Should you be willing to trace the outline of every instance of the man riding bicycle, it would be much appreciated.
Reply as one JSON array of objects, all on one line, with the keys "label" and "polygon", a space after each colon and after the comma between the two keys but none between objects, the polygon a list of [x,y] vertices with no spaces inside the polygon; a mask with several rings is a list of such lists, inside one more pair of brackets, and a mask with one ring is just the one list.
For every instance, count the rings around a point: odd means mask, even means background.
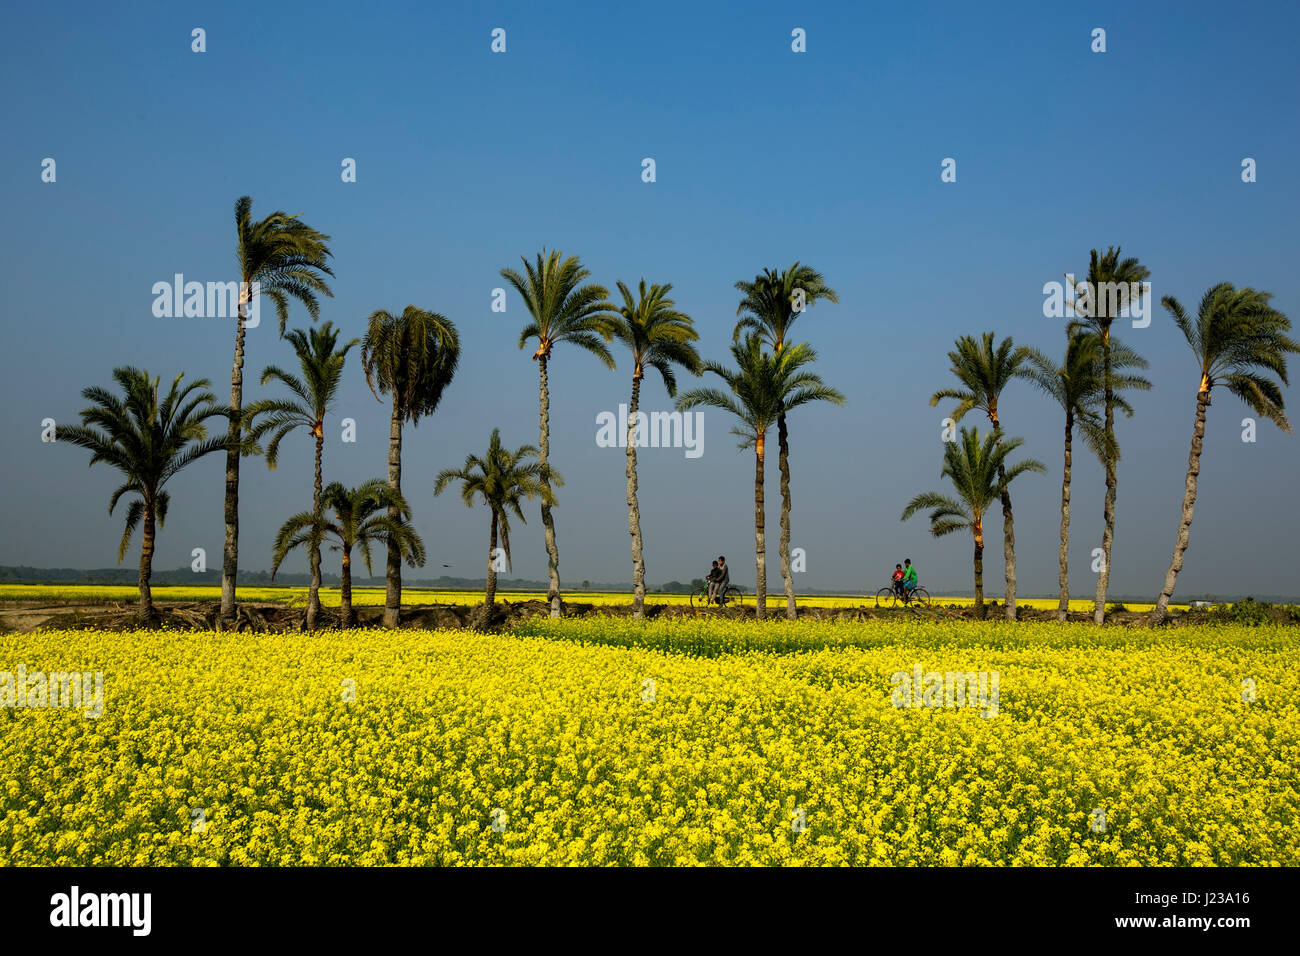
[{"label": "man riding bicycle", "polygon": [[721,574],[718,560],[712,561],[712,567],[706,578],[707,584],[707,598],[710,605],[715,600],[718,589],[718,584]]},{"label": "man riding bicycle", "polygon": [[904,592],[909,596],[918,586],[919,582],[917,573],[915,567],[909,559],[905,559],[905,564],[902,584]]},{"label": "man riding bicycle", "polygon": [[712,597],[719,604],[723,603],[723,597],[729,584],[729,569],[726,563],[725,556],[719,556],[717,563],[719,575],[718,576],[715,590]]}]

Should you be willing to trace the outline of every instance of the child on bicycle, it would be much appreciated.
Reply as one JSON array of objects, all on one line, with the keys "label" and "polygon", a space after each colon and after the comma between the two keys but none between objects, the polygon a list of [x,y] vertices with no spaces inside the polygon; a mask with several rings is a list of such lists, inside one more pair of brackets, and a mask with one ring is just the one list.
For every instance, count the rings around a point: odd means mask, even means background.
[{"label": "child on bicycle", "polygon": [[916,589],[919,583],[916,568],[909,559],[905,559],[905,569],[903,578],[903,582],[905,590],[910,593]]},{"label": "child on bicycle", "polygon": [[721,573],[717,559],[713,560],[711,570],[708,574],[706,579],[708,583],[708,600],[711,605],[716,597],[718,588],[721,578]]},{"label": "child on bicycle", "polygon": [[903,591],[904,572],[901,564],[896,564],[896,569],[892,577],[893,587],[896,594],[901,598],[904,596]]}]

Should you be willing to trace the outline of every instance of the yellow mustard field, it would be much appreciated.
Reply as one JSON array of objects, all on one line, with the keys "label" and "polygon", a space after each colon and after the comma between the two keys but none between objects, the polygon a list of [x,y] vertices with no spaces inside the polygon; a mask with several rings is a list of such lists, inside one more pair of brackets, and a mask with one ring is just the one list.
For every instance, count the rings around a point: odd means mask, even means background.
[{"label": "yellow mustard field", "polygon": [[[114,602],[133,603],[138,599],[138,588],[133,585],[50,585],[0,584],[0,601]],[[435,604],[475,605],[483,603],[483,590],[437,590],[405,587],[402,593],[402,604],[412,606]],[[306,587],[242,587],[238,589],[239,600],[254,602],[280,602],[305,605],[308,591]],[[220,601],[220,586],[169,586],[152,587],[154,601]],[[875,604],[873,591],[869,594],[842,596],[812,595],[796,597],[800,606],[834,608],[844,608]],[[564,591],[565,601],[606,606],[631,604],[631,593],[578,591]],[[353,604],[359,607],[383,606],[386,601],[384,588],[353,588]],[[546,591],[497,591],[498,600],[515,602],[547,600]],[[652,593],[646,597],[650,603],[679,606],[690,604],[689,595]],[[1057,598],[1018,598],[1019,605],[1038,609],[1057,608]],[[326,607],[339,607],[340,597],[338,588],[321,588],[321,602]],[[973,604],[973,598],[938,596],[932,598],[936,604],[966,606]],[[1091,611],[1094,605],[1092,599],[1071,599],[1071,611]],[[784,595],[769,593],[768,607],[784,607]],[[1153,607],[1153,603],[1127,603],[1128,610],[1147,611]],[[753,592],[746,592],[742,602],[752,607],[754,602]]]},{"label": "yellow mustard field", "polygon": [[[1277,626],[1104,630],[1085,625],[925,622],[846,624],[696,620],[648,624],[592,618],[533,622],[519,635],[416,630],[271,634],[68,631],[0,635],[0,859],[5,864],[106,865],[631,864],[1300,865],[1300,687],[1295,630]],[[13,694],[20,667],[30,685],[38,672],[102,673],[101,717],[76,707],[22,706]],[[929,673],[969,675],[968,695],[933,696]]]}]

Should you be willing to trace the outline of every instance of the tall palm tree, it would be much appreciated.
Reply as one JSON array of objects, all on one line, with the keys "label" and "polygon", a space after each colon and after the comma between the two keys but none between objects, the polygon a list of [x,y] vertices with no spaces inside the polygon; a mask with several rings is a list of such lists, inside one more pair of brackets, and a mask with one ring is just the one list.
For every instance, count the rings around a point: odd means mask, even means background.
[{"label": "tall palm tree", "polygon": [[611,327],[614,338],[628,347],[633,357],[632,388],[628,414],[627,455],[627,503],[629,510],[629,532],[632,538],[634,618],[644,617],[645,571],[641,526],[637,494],[638,488],[637,459],[635,433],[641,385],[647,366],[659,372],[669,396],[676,397],[675,365],[697,376],[701,373],[702,361],[693,343],[699,339],[690,317],[676,310],[674,300],[668,297],[672,284],[648,286],[642,278],[636,297],[621,280],[617,285],[623,300]]},{"label": "tall palm tree", "polygon": [[[737,281],[736,287],[743,295],[737,311],[739,318],[733,332],[733,341],[738,341],[743,331],[753,331],[759,334],[774,352],[779,352],[788,345],[790,328],[803,310],[823,300],[838,304],[838,294],[826,284],[823,274],[797,261],[785,270],[766,269],[752,281]],[[796,610],[790,560],[790,522],[791,500],[787,417],[782,409],[777,418],[779,472],[782,501],[781,516],[780,561],[789,619],[796,619]],[[802,292],[802,309],[796,297]]]},{"label": "tall palm tree", "polygon": [[[1065,413],[1064,456],[1062,487],[1059,557],[1059,589],[1058,620],[1066,621],[1069,607],[1068,556],[1072,470],[1072,444],[1074,428],[1078,425],[1086,443],[1102,462],[1119,459],[1119,450],[1104,430],[1103,410],[1105,394],[1101,336],[1076,324],[1067,327],[1067,351],[1060,365],[1036,348],[1028,349],[1026,377],[1061,406]],[[1149,390],[1152,384],[1146,379],[1134,374],[1113,375],[1113,406],[1131,417],[1133,410],[1127,401],[1116,393],[1122,389]],[[1147,361],[1117,340],[1112,340],[1112,370],[1149,367]]]},{"label": "tall palm tree", "polygon": [[[590,274],[575,255],[562,259],[558,250],[547,255],[544,249],[532,264],[523,256],[524,275],[508,268],[501,270],[501,275],[522,297],[532,319],[520,332],[519,347],[523,348],[533,338],[539,343],[532,357],[539,365],[539,413],[540,421],[539,462],[549,467],[549,401],[548,364],[555,344],[568,343],[595,356],[611,370],[617,367],[606,345],[612,338],[612,303],[608,302],[608,289],[595,283],[581,284]],[[561,605],[558,549],[551,509],[555,499],[541,501],[541,511],[548,562],[549,599],[552,617],[560,616]]]},{"label": "tall palm tree", "polygon": [[730,413],[739,422],[732,432],[742,439],[739,446],[742,450],[755,448],[755,521],[757,618],[766,618],[766,565],[764,476],[766,435],[780,414],[815,401],[827,401],[841,405],[844,397],[805,367],[815,361],[816,352],[806,344],[788,345],[779,352],[765,352],[760,335],[751,332],[741,343],[732,342],[731,351],[737,367],[733,370],[711,361],[704,364],[704,371],[718,375],[726,384],[729,391],[713,388],[694,389],[679,396],[676,407],[684,412],[699,406],[714,407]]},{"label": "tall palm tree", "polygon": [[957,494],[957,499],[935,492],[922,493],[912,499],[902,513],[901,520],[906,520],[919,511],[929,509],[930,532],[936,538],[958,530],[970,530],[974,544],[975,609],[980,620],[986,616],[983,594],[984,521],[990,509],[1003,495],[1010,482],[1025,472],[1045,472],[1045,467],[1037,460],[1027,459],[1007,467],[1006,457],[1023,443],[1021,438],[1005,438],[996,432],[982,437],[977,429],[962,428],[960,442],[946,442],[941,476],[950,479]]},{"label": "tall palm tree", "polygon": [[[272,580],[290,550],[304,545],[319,550],[322,540],[328,536],[339,542],[330,549],[341,551],[340,622],[345,629],[357,623],[352,604],[352,551],[359,548],[365,563],[367,573],[373,577],[371,544],[395,544],[401,556],[412,567],[423,566],[426,558],[423,542],[409,523],[411,511],[405,499],[380,479],[371,479],[355,489],[334,481],[324,489],[322,496],[323,509],[333,512],[333,518],[327,518],[325,510],[319,513],[302,512],[292,517],[281,527],[274,546]],[[395,507],[400,517],[395,519],[386,511]]]},{"label": "tall palm tree", "polygon": [[1207,290],[1193,319],[1178,300],[1169,295],[1161,299],[1197,358],[1199,376],[1195,420],[1178,535],[1163,588],[1152,613],[1152,622],[1158,624],[1164,620],[1187,549],[1196,496],[1207,410],[1213,388],[1223,387],[1241,399],[1258,415],[1272,421],[1289,434],[1292,430],[1285,413],[1281,386],[1267,375],[1271,372],[1282,384],[1287,386],[1286,355],[1300,352],[1300,345],[1286,334],[1292,329],[1289,318],[1269,305],[1272,294],[1247,287],[1235,288],[1229,283],[1220,283]]},{"label": "tall palm tree", "polygon": [[[296,328],[285,335],[299,359],[301,378],[273,365],[264,370],[261,379],[262,387],[274,380],[288,388],[293,397],[289,399],[266,399],[254,403],[245,410],[245,419],[254,442],[269,432],[274,434],[266,450],[268,468],[277,468],[280,442],[289,434],[300,429],[310,432],[315,440],[313,514],[322,516],[324,420],[336,397],[348,351],[361,341],[354,338],[337,349],[338,332],[327,322],[307,332]],[[309,562],[311,575],[306,624],[309,629],[316,628],[320,615],[319,591],[321,580],[319,541],[309,547]]]},{"label": "tall palm tree", "polygon": [[142,525],[142,542],[138,581],[141,617],[153,618],[154,610],[150,582],[157,526],[164,525],[171,499],[164,486],[175,474],[198,459],[226,448],[228,437],[209,438],[205,421],[226,416],[229,410],[216,405],[208,379],[197,379],[183,385],[184,372],[175,377],[167,394],[159,401],[159,380],[134,367],[118,367],[111,373],[124,395],[119,397],[96,385],[83,390],[82,396],[92,404],[80,413],[81,425],[56,427],[55,438],[92,451],[90,466],[102,461],[121,471],[126,480],[110,497],[110,516],[123,495],[136,495],[128,507],[118,554],[119,563],[123,560],[136,527]]},{"label": "tall palm tree", "polygon": [[491,514],[489,559],[484,606],[490,607],[494,604],[497,581],[495,558],[499,533],[508,567],[512,569],[509,535],[509,513],[513,512],[521,522],[526,522],[521,507],[521,499],[538,497],[543,501],[554,501],[553,485],[563,486],[563,477],[540,461],[537,448],[527,444],[511,452],[501,446],[499,429],[493,428],[486,456],[469,455],[461,469],[443,469],[436,478],[434,494],[439,496],[452,481],[461,481],[461,496],[467,507],[472,507],[477,495],[489,507]]},{"label": "tall palm tree", "polygon": [[329,237],[279,210],[256,222],[252,217],[252,198],[244,195],[235,203],[236,249],[241,281],[232,376],[225,481],[224,536],[220,621],[230,623],[235,615],[238,544],[239,467],[241,454],[246,452],[240,438],[242,423],[242,379],[246,325],[255,285],[276,307],[280,335],[284,335],[290,299],[299,300],[314,321],[319,313],[318,294],[333,296],[323,277],[334,275],[325,261],[332,255],[327,244]]},{"label": "tall palm tree", "polygon": [[[392,405],[388,457],[388,481],[390,489],[401,495],[402,428],[406,421],[418,426],[420,417],[432,415],[456,372],[460,353],[458,333],[451,319],[409,304],[398,317],[379,309],[370,315],[361,353],[367,383],[378,401],[380,393],[390,395]],[[389,540],[386,568],[385,627],[397,627],[400,619],[402,554],[396,541]],[[401,517],[399,509],[390,503],[387,516],[395,521]]]},{"label": "tall palm tree", "polygon": [[[958,423],[969,411],[977,409],[985,413],[993,427],[992,437],[999,440],[1003,433],[999,410],[1000,394],[1012,380],[1023,375],[1023,367],[1028,355],[1027,349],[1015,346],[1009,337],[994,345],[994,333],[986,332],[978,341],[969,335],[956,339],[955,350],[948,352],[952,371],[961,384],[960,388],[940,389],[930,398],[930,406],[935,406],[943,399],[955,399],[958,403],[951,416]],[[1006,593],[1005,612],[1008,619],[1016,618],[1016,562],[1013,515],[1008,481],[1000,484],[1003,527]]]},{"label": "tall palm tree", "polygon": [[[1114,435],[1115,388],[1111,380],[1114,365],[1110,331],[1114,318],[1130,304],[1129,290],[1132,283],[1139,283],[1149,278],[1149,270],[1134,257],[1122,258],[1120,246],[1113,246],[1103,254],[1091,249],[1088,274],[1090,314],[1082,320],[1102,337],[1104,405],[1104,427],[1108,447],[1118,449]],[[1102,565],[1098,578],[1094,606],[1094,623],[1104,623],[1106,595],[1108,587],[1115,523],[1115,509],[1117,490],[1117,458],[1107,457],[1103,459],[1106,487],[1103,511]],[[1104,283],[1115,283],[1119,294],[1117,302],[1112,302],[1110,296],[1097,294]]]}]

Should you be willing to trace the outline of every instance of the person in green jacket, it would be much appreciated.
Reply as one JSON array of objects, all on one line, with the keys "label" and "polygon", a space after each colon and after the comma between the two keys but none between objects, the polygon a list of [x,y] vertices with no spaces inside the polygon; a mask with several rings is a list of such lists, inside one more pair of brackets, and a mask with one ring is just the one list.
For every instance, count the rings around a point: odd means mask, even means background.
[{"label": "person in green jacket", "polygon": [[904,575],[903,582],[904,589],[909,593],[915,590],[918,585],[918,576],[915,568],[910,559],[905,559]]}]

